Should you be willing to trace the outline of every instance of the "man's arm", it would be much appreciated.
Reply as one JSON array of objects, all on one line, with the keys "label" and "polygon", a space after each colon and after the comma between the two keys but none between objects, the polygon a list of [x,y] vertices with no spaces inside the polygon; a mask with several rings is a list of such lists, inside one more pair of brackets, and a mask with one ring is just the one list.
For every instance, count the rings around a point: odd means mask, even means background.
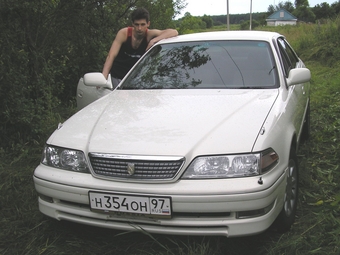
[{"label": "man's arm", "polygon": [[124,29],[119,30],[112,44],[109,52],[105,62],[103,68],[102,72],[105,78],[107,79],[111,69],[113,62],[116,57],[117,56],[122,44],[126,41],[127,35],[127,28],[122,28]]},{"label": "man's arm", "polygon": [[178,35],[178,31],[174,29],[156,30],[158,29],[151,29],[149,30],[148,31],[148,41],[149,41],[148,45],[146,49],[147,50],[153,46],[154,44],[163,39],[164,39],[176,36]]}]

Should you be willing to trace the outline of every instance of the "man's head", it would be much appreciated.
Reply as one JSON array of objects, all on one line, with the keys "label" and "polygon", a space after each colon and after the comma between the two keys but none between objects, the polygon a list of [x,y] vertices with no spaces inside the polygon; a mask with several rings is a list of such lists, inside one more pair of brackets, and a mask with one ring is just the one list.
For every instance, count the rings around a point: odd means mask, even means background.
[{"label": "man's head", "polygon": [[137,9],[133,11],[131,15],[132,23],[134,30],[134,34],[137,39],[142,39],[145,35],[148,28],[150,24],[148,11],[144,8],[137,8]]},{"label": "man's head", "polygon": [[149,12],[144,8],[138,8],[134,10],[131,15],[131,20],[133,23],[137,20],[140,20],[145,19],[146,21],[146,23],[148,23],[150,18],[149,16]]}]

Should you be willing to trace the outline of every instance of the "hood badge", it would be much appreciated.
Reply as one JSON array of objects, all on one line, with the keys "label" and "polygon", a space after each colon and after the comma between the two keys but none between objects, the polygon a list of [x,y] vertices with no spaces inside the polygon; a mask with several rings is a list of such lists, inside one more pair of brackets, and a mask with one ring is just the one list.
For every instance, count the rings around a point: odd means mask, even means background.
[{"label": "hood badge", "polygon": [[135,164],[131,163],[128,163],[127,166],[127,171],[129,176],[130,176],[134,175],[135,171]]}]

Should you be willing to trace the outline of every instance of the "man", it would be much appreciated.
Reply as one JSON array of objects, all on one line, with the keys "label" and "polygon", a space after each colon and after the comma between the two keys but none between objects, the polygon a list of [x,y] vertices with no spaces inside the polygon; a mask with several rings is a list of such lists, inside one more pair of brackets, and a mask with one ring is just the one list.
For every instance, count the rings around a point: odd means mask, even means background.
[{"label": "man", "polygon": [[111,75],[113,86],[117,86],[121,80],[144,53],[153,45],[160,40],[178,35],[177,30],[173,29],[157,30],[159,29],[147,29],[150,25],[149,14],[147,10],[143,8],[139,8],[134,10],[131,16],[132,23],[132,27],[127,27],[120,30],[117,34],[112,44],[104,65],[102,73],[107,80],[109,72]]}]

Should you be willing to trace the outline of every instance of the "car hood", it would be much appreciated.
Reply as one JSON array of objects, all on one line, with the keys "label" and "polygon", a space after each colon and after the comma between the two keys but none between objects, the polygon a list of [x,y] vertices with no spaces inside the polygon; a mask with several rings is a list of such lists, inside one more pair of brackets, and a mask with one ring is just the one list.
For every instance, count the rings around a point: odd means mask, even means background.
[{"label": "car hood", "polygon": [[93,152],[136,155],[161,155],[188,156],[242,152],[247,152],[251,151],[261,128],[278,94],[278,89],[268,89],[264,90],[118,90],[83,109],[63,124],[63,126],[52,135],[48,142],[59,146],[79,149],[88,152]]}]

